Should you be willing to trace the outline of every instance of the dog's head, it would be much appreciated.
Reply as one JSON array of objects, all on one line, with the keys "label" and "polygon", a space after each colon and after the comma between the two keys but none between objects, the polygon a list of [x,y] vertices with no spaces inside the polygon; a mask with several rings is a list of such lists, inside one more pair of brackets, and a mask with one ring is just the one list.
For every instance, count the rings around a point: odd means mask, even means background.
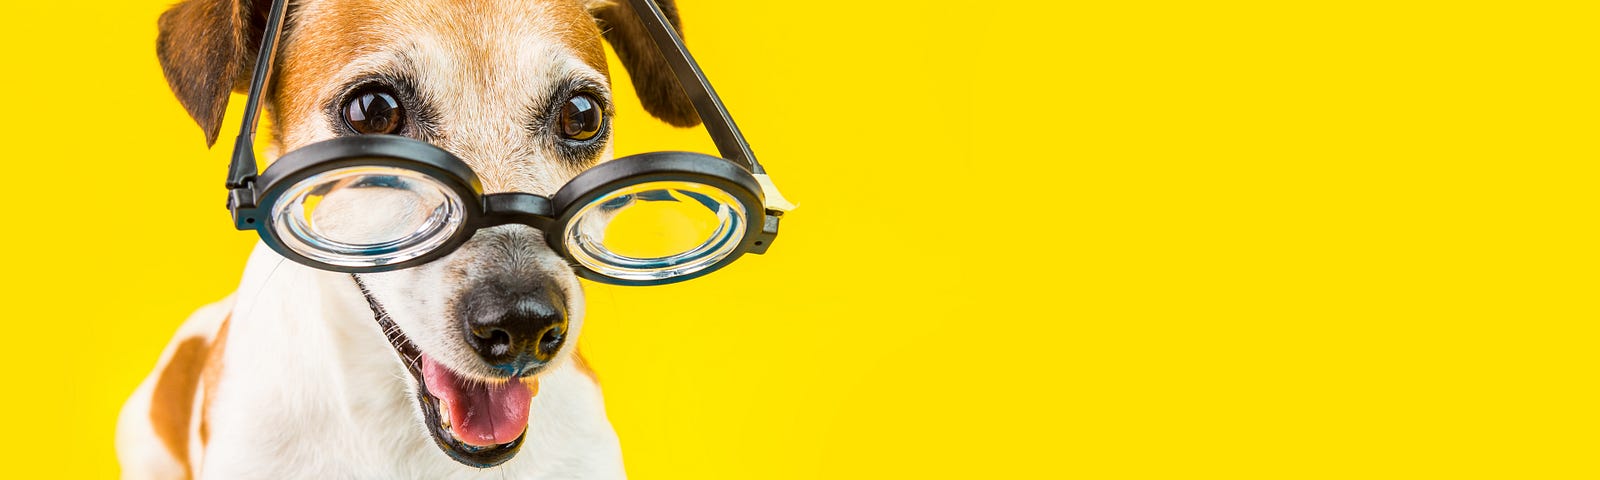
[{"label": "dog's head", "polygon": [[[646,110],[674,125],[691,126],[700,120],[625,0],[295,0],[292,5],[267,102],[281,151],[340,136],[387,132],[430,142],[459,156],[474,169],[487,193],[518,192],[551,195],[576,174],[610,158],[612,97],[602,38],[610,41],[632,78]],[[426,429],[449,456],[469,465],[490,466],[511,458],[520,444],[538,374],[569,355],[582,324],[582,292],[572,268],[530,226],[509,225],[478,231],[468,243],[444,258],[414,268],[357,277],[368,298],[386,312],[390,338],[419,383],[418,404]],[[171,88],[213,144],[219,134],[230,93],[247,88],[269,7],[268,0],[185,0],[161,16],[158,53]],[[672,1],[661,1],[662,9],[676,22]]]}]

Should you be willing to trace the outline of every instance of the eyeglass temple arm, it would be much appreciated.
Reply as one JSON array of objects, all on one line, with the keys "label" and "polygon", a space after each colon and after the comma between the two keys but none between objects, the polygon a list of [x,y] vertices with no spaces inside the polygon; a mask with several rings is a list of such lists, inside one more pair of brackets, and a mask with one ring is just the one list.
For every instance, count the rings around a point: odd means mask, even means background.
[{"label": "eyeglass temple arm", "polygon": [[677,78],[679,85],[690,98],[720,153],[725,158],[746,165],[753,174],[765,174],[764,169],[757,160],[723,103],[654,0],[629,0],[638,16]]},{"label": "eyeglass temple arm", "polygon": [[254,153],[254,143],[264,89],[269,84],[273,64],[276,56],[278,43],[287,8],[287,0],[273,0],[270,8],[247,97],[243,122],[235,143],[226,184],[229,189],[240,189],[247,188],[257,174],[257,165]]}]

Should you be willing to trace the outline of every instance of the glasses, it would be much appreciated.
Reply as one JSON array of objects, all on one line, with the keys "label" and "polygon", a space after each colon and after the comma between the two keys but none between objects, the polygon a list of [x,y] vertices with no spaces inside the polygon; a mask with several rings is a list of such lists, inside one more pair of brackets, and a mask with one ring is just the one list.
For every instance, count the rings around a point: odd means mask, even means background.
[{"label": "glasses", "polygon": [[746,253],[763,254],[777,236],[780,217],[792,206],[778,193],[722,103],[659,7],[651,0],[629,0],[706,127],[722,157],[690,152],[651,152],[606,161],[579,174],[550,197],[518,192],[486,194],[473,170],[458,157],[432,144],[395,135],[354,135],[323,141],[286,153],[258,175],[253,146],[262,93],[269,82],[286,9],[286,0],[274,0],[267,20],[228,177],[229,207],[237,229],[257,231],[265,244],[287,258],[314,268],[349,273],[383,272],[417,266],[449,254],[472,237],[477,230],[507,224],[526,225],[542,231],[548,244],[573,264],[579,276],[604,283],[650,286],[692,279],[724,267]]}]

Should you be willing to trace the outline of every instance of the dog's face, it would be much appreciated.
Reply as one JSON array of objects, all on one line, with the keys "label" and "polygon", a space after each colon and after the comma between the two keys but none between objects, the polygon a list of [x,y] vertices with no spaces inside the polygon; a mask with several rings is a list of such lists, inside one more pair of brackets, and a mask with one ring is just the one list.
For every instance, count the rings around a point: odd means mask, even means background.
[{"label": "dog's face", "polygon": [[[391,133],[429,142],[457,155],[473,168],[487,193],[524,192],[549,196],[579,172],[610,158],[612,98],[601,28],[631,72],[648,110],[673,124],[691,125],[699,121],[632,13],[623,3],[571,0],[302,0],[294,3],[279,54],[270,105],[282,151],[341,136]],[[505,461],[518,450],[539,374],[568,356],[582,327],[583,296],[573,269],[530,226],[508,225],[477,231],[470,241],[446,257],[414,268],[359,276],[354,280],[385,315],[390,338],[419,385],[417,401],[424,428],[451,457],[473,466],[489,466]],[[163,15],[160,55],[173,90],[214,142],[229,91],[244,88],[267,7],[266,1],[188,0]],[[383,212],[318,210],[332,221],[372,221]]]}]

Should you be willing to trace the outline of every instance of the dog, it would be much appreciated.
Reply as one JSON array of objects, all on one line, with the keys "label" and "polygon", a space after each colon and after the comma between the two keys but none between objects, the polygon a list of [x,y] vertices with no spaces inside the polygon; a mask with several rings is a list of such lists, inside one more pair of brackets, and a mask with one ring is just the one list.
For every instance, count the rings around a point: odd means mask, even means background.
[{"label": "dog", "polygon": [[[584,320],[583,293],[573,270],[530,226],[506,225],[479,231],[460,249],[422,266],[381,273],[352,275],[312,269],[287,260],[260,243],[250,255],[237,292],[188,318],[120,413],[115,442],[124,478],[296,479],[391,478],[624,478],[619,440],[606,416],[595,375],[575,349]],[[599,0],[294,0],[290,6],[266,101],[275,152],[340,136],[387,132],[427,141],[463,158],[479,176],[485,193],[525,192],[548,196],[578,173],[612,157],[611,121],[573,126],[560,112],[578,96],[607,118],[614,111],[603,39],[612,45],[650,114],[676,126],[695,126],[700,120],[627,2]],[[271,2],[265,0],[182,0],[159,18],[158,57],[175,96],[214,145],[231,93],[247,88]],[[676,27],[678,11],[672,1],[657,2]],[[509,355],[530,359],[508,371],[500,360]]]}]

